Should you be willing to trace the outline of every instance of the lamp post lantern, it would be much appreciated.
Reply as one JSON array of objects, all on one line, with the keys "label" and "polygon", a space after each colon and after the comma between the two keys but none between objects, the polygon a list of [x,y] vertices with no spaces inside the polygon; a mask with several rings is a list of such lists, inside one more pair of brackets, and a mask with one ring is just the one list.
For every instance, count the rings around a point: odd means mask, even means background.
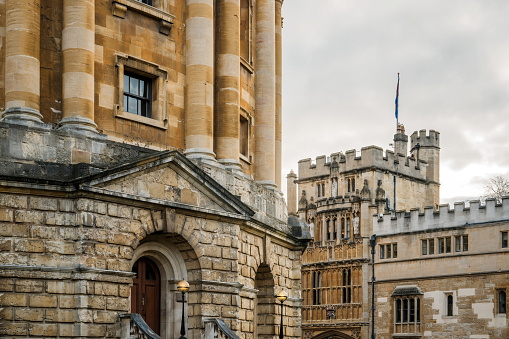
[{"label": "lamp post lantern", "polygon": [[184,314],[185,298],[185,294],[189,289],[189,284],[187,281],[183,280],[179,282],[176,289],[182,293],[182,314],[181,329],[180,333],[181,335],[179,339],[186,339],[185,334],[185,323],[184,319],[185,315]]},{"label": "lamp post lantern", "polygon": [[284,301],[288,298],[288,294],[284,291],[280,291],[276,296],[276,297],[281,303],[281,318],[280,325],[279,338],[282,339],[283,339],[283,305]]},{"label": "lamp post lantern", "polygon": [[375,304],[374,300],[375,294],[375,273],[374,266],[376,241],[376,236],[377,235],[373,234],[370,239],[369,241],[371,249],[372,261],[372,308],[372,330],[371,339],[375,339],[376,337],[374,327],[375,309]]}]

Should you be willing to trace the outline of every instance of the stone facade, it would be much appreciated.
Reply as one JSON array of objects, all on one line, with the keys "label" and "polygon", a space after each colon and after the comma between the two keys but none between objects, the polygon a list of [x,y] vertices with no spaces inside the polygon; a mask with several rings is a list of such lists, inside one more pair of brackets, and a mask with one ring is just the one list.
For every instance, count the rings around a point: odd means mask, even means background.
[{"label": "stone facade", "polygon": [[382,214],[392,208],[407,209],[416,206],[437,205],[439,200],[439,133],[434,130],[414,132],[410,138],[410,156],[408,156],[408,138],[401,124],[394,137],[395,152],[372,146],[362,148],[359,156],[356,150],[317,157],[315,163],[309,159],[299,160],[298,177],[293,172],[288,175],[288,187],[289,211],[295,213],[309,224],[313,239],[303,255],[303,338],[340,336],[340,338],[367,338],[370,312],[368,283],[370,257],[369,240],[373,227],[373,215]]},{"label": "stone facade", "polygon": [[[384,158],[381,149],[373,146],[363,148],[359,158],[354,151],[317,158],[314,165],[308,158],[299,162],[299,175],[288,174],[289,212],[297,214],[311,225],[313,239],[303,255],[302,272],[303,295],[304,301],[302,315],[303,338],[371,338],[371,312],[372,262],[369,238],[376,233],[375,282],[375,330],[377,338],[505,338],[509,336],[509,325],[506,308],[506,294],[509,290],[509,267],[507,238],[509,231],[509,199],[505,197],[500,205],[494,200],[487,200],[485,206],[477,202],[455,204],[453,209],[448,205],[439,205],[439,132],[414,132],[411,137],[411,157],[406,157],[408,139],[401,125],[394,138],[396,155],[387,150]],[[392,210],[394,199],[394,177],[396,177],[396,211]],[[297,190],[301,194],[297,203]],[[385,197],[391,197],[389,204]]]},{"label": "stone facade", "polygon": [[[141,309],[157,303],[156,316],[142,315],[164,339],[180,336],[181,310],[185,310],[186,337],[191,338],[212,337],[208,330],[215,319],[222,319],[239,338],[272,338],[279,332],[280,312],[284,312],[284,337],[301,337],[301,254],[310,238],[307,225],[288,215],[280,188],[281,96],[281,1],[89,0],[0,0],[0,60],[6,65],[0,69],[0,337],[128,337],[129,325],[121,320],[138,308],[137,280],[157,281],[158,298],[142,296]],[[177,290],[177,283],[184,279],[191,285],[184,304]],[[146,277],[135,273],[143,259],[155,265]],[[289,295],[282,311],[273,295],[284,289]]]},{"label": "stone facade", "polygon": [[[438,211],[428,207],[422,214],[418,209],[408,213],[397,213],[395,218],[388,215],[373,220],[374,230],[378,238],[377,258],[375,262],[376,285],[375,302],[377,311],[375,319],[377,338],[386,338],[411,336],[415,333],[423,337],[438,338],[509,338],[509,320],[506,307],[500,308],[500,295],[502,291],[506,303],[509,290],[509,249],[507,243],[509,208],[509,198],[504,198],[501,205],[494,200],[487,200],[485,205],[481,206],[479,202],[471,202],[467,208],[464,203],[456,203],[453,210],[447,205],[441,205]],[[397,299],[420,298],[420,318],[400,318],[397,314]],[[379,258],[380,247],[386,244],[397,244],[398,253],[397,258]],[[397,293],[401,289],[409,290],[408,286],[413,286],[419,290],[417,294],[411,291],[404,293]],[[435,244],[430,252],[430,243]]]}]

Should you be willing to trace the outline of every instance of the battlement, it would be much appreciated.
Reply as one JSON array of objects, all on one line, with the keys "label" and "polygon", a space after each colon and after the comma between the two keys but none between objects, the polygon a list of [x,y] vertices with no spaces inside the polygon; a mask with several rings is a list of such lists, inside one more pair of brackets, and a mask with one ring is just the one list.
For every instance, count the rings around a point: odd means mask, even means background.
[{"label": "battlement", "polygon": [[439,148],[440,146],[440,133],[434,130],[429,130],[429,134],[425,133],[428,131],[424,130],[420,130],[419,132],[415,131],[412,134],[410,138],[411,139],[411,143],[410,148],[413,149],[416,144],[419,143],[420,147],[435,147]]},{"label": "battlement", "polygon": [[441,204],[437,211],[432,207],[425,207],[423,213],[418,209],[413,209],[409,212],[405,211],[398,211],[395,217],[389,213],[385,214],[381,218],[375,214],[373,222],[373,233],[379,235],[391,235],[401,233],[428,231],[435,229],[451,228],[468,225],[500,221],[505,220],[509,220],[509,196],[503,198],[501,204],[497,204],[495,199],[487,199],[485,205],[481,205],[479,201],[471,201],[469,207],[466,207],[464,202],[456,202],[452,210],[448,204]]},{"label": "battlement", "polygon": [[382,148],[375,146],[362,147],[359,156],[357,150],[354,149],[346,151],[345,154],[339,152],[333,153],[328,157],[322,155],[316,158],[316,162],[313,162],[311,158],[300,160],[298,164],[298,173],[301,180],[308,178],[324,176],[330,174],[330,165],[335,159],[339,166],[339,172],[357,171],[365,169],[377,168],[384,171],[398,172],[399,174],[404,175],[418,179],[425,179],[427,165],[426,161],[420,160],[420,166],[417,166],[417,160],[413,157],[409,157],[394,154],[393,150],[386,150],[385,154]]}]

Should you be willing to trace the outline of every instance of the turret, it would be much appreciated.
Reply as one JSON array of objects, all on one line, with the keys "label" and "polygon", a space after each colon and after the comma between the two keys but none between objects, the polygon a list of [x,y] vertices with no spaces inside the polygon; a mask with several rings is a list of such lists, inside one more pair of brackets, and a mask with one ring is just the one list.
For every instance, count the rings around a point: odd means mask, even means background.
[{"label": "turret", "polygon": [[411,136],[411,154],[416,159],[422,160],[427,162],[426,173],[426,179],[430,188],[426,193],[426,205],[431,206],[435,206],[439,203],[440,197],[439,193],[440,173],[440,133],[434,130],[430,130],[428,135],[425,130],[420,130],[419,132],[415,131]]},{"label": "turret", "polygon": [[297,179],[297,175],[295,174],[293,170],[291,170],[289,174],[287,176],[287,184],[288,214],[290,216],[297,216],[297,183],[294,181]]},{"label": "turret", "polygon": [[399,154],[406,157],[407,156],[408,148],[408,137],[405,133],[405,129],[403,124],[398,124],[397,128],[397,132],[394,136],[395,153],[398,155]]}]

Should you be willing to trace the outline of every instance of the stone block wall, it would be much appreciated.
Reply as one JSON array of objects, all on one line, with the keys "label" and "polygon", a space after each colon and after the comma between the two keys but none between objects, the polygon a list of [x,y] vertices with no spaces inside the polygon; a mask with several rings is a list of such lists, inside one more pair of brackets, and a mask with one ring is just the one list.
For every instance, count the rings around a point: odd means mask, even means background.
[{"label": "stone block wall", "polygon": [[[251,229],[236,222],[204,218],[165,207],[136,203],[97,195],[88,197],[57,191],[48,191],[39,195],[0,193],[0,257],[2,264],[0,271],[0,334],[7,336],[51,336],[118,337],[120,333],[119,314],[130,312],[130,288],[132,284],[131,266],[139,256],[136,251],[143,247],[149,248],[148,254],[154,252],[161,246],[177,248],[184,261],[186,276],[165,277],[172,281],[187,279],[191,285],[187,310],[188,318],[187,325],[189,338],[199,338],[203,330],[203,321],[208,318],[221,318],[243,338],[254,338],[255,324],[261,315],[271,311],[266,326],[258,325],[258,330],[274,333],[279,320],[280,311],[272,292],[284,289],[291,297],[285,304],[285,337],[300,337],[300,250],[292,250],[284,238],[273,242],[271,233],[253,233]],[[268,289],[257,286],[256,280],[262,280]],[[175,296],[169,292],[167,297],[173,300]],[[266,275],[260,267],[267,267]]]},{"label": "stone block wall", "polygon": [[[482,274],[468,276],[438,277],[416,281],[412,280],[402,280],[395,282],[376,283],[376,309],[375,326],[377,338],[386,339],[393,338],[394,314],[394,301],[391,296],[397,286],[413,285],[417,286],[422,290],[421,301],[421,329],[420,334],[425,338],[504,338],[509,337],[509,319],[506,314],[497,314],[496,309],[497,289],[509,289],[509,273]],[[453,316],[447,316],[446,295],[453,295]]]}]

